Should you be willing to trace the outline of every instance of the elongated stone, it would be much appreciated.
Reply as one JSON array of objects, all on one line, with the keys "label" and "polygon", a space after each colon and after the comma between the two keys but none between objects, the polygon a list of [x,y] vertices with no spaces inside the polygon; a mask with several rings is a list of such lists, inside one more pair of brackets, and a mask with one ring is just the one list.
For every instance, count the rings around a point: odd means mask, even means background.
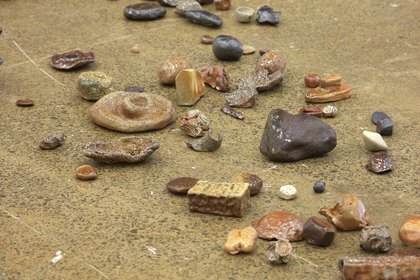
[{"label": "elongated stone", "polygon": [[217,28],[222,26],[223,24],[223,20],[219,17],[218,16],[207,11],[201,10],[198,10],[194,11],[185,11],[184,16],[192,22],[201,25],[209,27]]},{"label": "elongated stone", "polygon": [[90,63],[93,63],[95,59],[94,54],[91,52],[87,52],[85,53],[81,51],[77,50],[72,50],[74,51],[71,51],[59,54],[54,54],[51,58],[51,59],[50,63],[53,68],[60,70],[70,70],[78,68]]},{"label": "elongated stone", "polygon": [[177,105],[187,106],[191,106],[195,104],[205,93],[205,87],[204,80],[201,74],[197,71],[193,69],[183,69],[177,76],[175,80],[176,90],[176,101]]},{"label": "elongated stone", "polygon": [[351,97],[352,94],[350,85],[342,84],[338,86],[333,86],[325,88],[320,87],[312,88],[307,91],[305,95],[305,101],[307,102],[318,103],[322,103],[338,101]]},{"label": "elongated stone", "polygon": [[129,5],[125,7],[123,12],[125,17],[130,20],[143,21],[145,21],[154,20],[165,16],[166,12],[166,9],[162,6],[157,3],[148,3],[144,2],[142,3],[135,4],[133,5]]},{"label": "elongated stone", "polygon": [[180,14],[178,15],[184,16],[186,11],[194,11],[203,10],[201,6],[197,1],[193,0],[180,0],[182,1],[178,1],[178,3],[176,6],[176,8],[175,13]]},{"label": "elongated stone", "polygon": [[169,191],[176,194],[187,194],[189,189],[190,189],[195,186],[195,184],[200,180],[190,177],[179,177],[174,179],[167,183],[166,187],[168,191]]},{"label": "elongated stone", "polygon": [[242,217],[246,209],[250,195],[249,189],[247,183],[219,183],[204,181],[198,181],[196,185],[188,191],[189,211],[204,213],[237,217]]}]

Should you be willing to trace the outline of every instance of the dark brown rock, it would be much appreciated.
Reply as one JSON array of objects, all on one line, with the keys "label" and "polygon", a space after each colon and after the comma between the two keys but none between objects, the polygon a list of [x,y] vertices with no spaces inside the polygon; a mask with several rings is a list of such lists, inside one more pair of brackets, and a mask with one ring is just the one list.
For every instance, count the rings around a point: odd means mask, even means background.
[{"label": "dark brown rock", "polygon": [[315,245],[325,247],[330,246],[334,239],[336,234],[336,230],[334,226],[330,223],[326,221],[315,216],[308,219],[303,226],[303,239],[309,243]]},{"label": "dark brown rock", "polygon": [[30,107],[34,105],[34,102],[31,100],[29,99],[21,100],[22,99],[16,101],[16,105],[20,107]]},{"label": "dark brown rock", "polygon": [[142,2],[144,3],[140,3],[126,6],[123,12],[125,17],[130,20],[142,21],[146,21],[158,19],[164,17],[166,13],[166,9],[164,7],[157,3],[150,3]]},{"label": "dark brown rock", "polygon": [[305,114],[292,115],[281,109],[276,109],[271,111],[268,116],[260,145],[260,151],[271,160],[282,162],[290,162],[320,156],[333,150],[336,145],[336,134],[333,128],[316,117]]},{"label": "dark brown rock", "polygon": [[371,252],[377,253],[386,252],[390,250],[392,242],[392,239],[387,225],[380,225],[376,226],[367,226],[362,229],[359,240],[360,240],[360,247],[365,250]]},{"label": "dark brown rock", "polygon": [[71,51],[59,54],[54,54],[51,58],[51,59],[50,63],[53,68],[60,70],[70,70],[78,68],[90,63],[93,63],[95,59],[94,54],[91,52],[87,52],[85,53],[78,50],[74,50],[72,51]]},{"label": "dark brown rock", "polygon": [[305,76],[304,80],[305,86],[311,88],[315,88],[319,86],[321,78],[320,75],[316,74],[309,74]]},{"label": "dark brown rock", "polygon": [[97,172],[95,168],[93,166],[89,165],[82,165],[76,168],[76,177],[80,180],[84,181],[88,181],[95,180],[97,177]]},{"label": "dark brown rock", "polygon": [[60,146],[64,143],[65,139],[65,137],[64,133],[60,132],[58,133],[56,133],[49,135],[42,140],[39,145],[40,148],[44,150],[49,150],[54,149]]},{"label": "dark brown rock", "polygon": [[307,114],[312,116],[319,117],[323,116],[323,113],[321,107],[317,106],[305,106],[301,108],[300,108],[298,113],[301,114]]},{"label": "dark brown rock", "polygon": [[284,73],[284,71],[286,66],[286,62],[284,58],[278,52],[271,50],[267,50],[258,60],[256,64],[256,70],[261,69],[266,69],[268,72],[268,74],[272,74],[276,72],[279,72]]},{"label": "dark brown rock", "polygon": [[189,189],[191,189],[200,180],[190,177],[181,177],[174,179],[167,183],[166,187],[168,191],[169,191],[176,194],[187,194]]},{"label": "dark brown rock", "polygon": [[389,171],[391,171],[393,166],[392,165],[392,160],[389,154],[385,151],[379,151],[381,152],[377,152],[373,153],[370,159],[366,165],[366,168],[370,171],[374,173],[381,173]]},{"label": "dark brown rock", "polygon": [[234,175],[230,180],[232,182],[248,183],[249,184],[250,194],[252,196],[257,194],[261,191],[263,184],[263,180],[258,176],[254,174],[248,173],[246,173],[242,172],[244,173],[239,173]]},{"label": "dark brown rock", "polygon": [[205,83],[209,85],[213,88],[219,91],[226,92],[230,90],[230,84],[229,86],[230,78],[228,74],[225,70],[223,66],[217,65],[215,66],[205,67],[199,70],[203,78]]},{"label": "dark brown rock", "polygon": [[257,230],[259,238],[271,240],[272,239],[286,239],[290,241],[298,241],[302,240],[303,227],[303,223],[301,219],[294,214],[286,212],[273,212],[266,215],[257,220],[253,225],[256,230]]},{"label": "dark brown rock", "polygon": [[237,111],[231,107],[225,104],[225,105],[222,106],[221,111],[226,114],[231,116],[237,119],[242,120],[245,118],[244,114],[241,112]]}]

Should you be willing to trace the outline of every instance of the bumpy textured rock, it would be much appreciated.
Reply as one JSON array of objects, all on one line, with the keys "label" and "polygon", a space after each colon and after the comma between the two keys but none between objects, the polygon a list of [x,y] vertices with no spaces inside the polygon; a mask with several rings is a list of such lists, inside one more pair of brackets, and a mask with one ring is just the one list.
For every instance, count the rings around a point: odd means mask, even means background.
[{"label": "bumpy textured rock", "polygon": [[222,26],[223,24],[223,20],[219,17],[218,16],[207,11],[201,10],[197,10],[195,11],[186,11],[184,12],[184,16],[192,22],[201,25],[209,27],[217,28]]},{"label": "bumpy textured rock", "polygon": [[256,19],[258,23],[263,24],[277,25],[279,22],[279,18],[281,14],[280,12],[274,12],[272,8],[268,6],[265,5],[265,6],[260,7],[257,12],[257,19]]},{"label": "bumpy textured rock", "polygon": [[259,58],[256,64],[256,69],[266,69],[268,72],[268,74],[272,74],[279,71],[282,73],[284,72],[286,66],[286,62],[282,55],[277,52],[278,51],[268,50]]},{"label": "bumpy textured rock", "polygon": [[112,91],[111,86],[112,81],[105,73],[97,71],[91,71],[87,72],[84,72],[79,75],[77,82],[78,92],[81,97],[87,100],[95,101],[108,94]]},{"label": "bumpy textured rock", "polygon": [[178,74],[183,70],[187,69],[191,69],[192,67],[191,63],[186,60],[186,59],[178,57],[174,57],[176,58],[171,58],[166,60],[162,65],[158,73],[159,80],[162,84],[169,85],[175,85],[175,81]]},{"label": "bumpy textured rock", "polygon": [[402,242],[406,245],[411,247],[420,248],[420,216],[410,216],[404,221],[399,230],[399,237]]},{"label": "bumpy textured rock", "polygon": [[258,237],[256,230],[253,227],[249,226],[242,229],[234,229],[229,232],[227,238],[226,242],[224,246],[224,251],[228,253],[233,255],[237,254],[241,252],[246,253],[251,253],[255,249]]},{"label": "bumpy textured rock", "polygon": [[53,68],[60,70],[70,70],[78,68],[90,63],[93,63],[95,59],[94,54],[91,52],[87,52],[85,53],[78,50],[74,50],[72,51],[71,51],[59,54],[54,54],[51,58],[51,59],[50,63]]},{"label": "bumpy textured rock", "polygon": [[213,41],[213,47],[212,49],[214,54],[218,59],[223,60],[230,61],[235,60],[239,60],[243,53],[243,46],[241,42],[237,39],[231,36],[223,35],[218,35]]},{"label": "bumpy textured rock", "polygon": [[330,246],[334,239],[336,234],[336,230],[334,226],[330,223],[326,221],[315,216],[308,219],[303,226],[303,239],[309,243],[318,246],[325,247]]},{"label": "bumpy textured rock", "polygon": [[289,261],[292,255],[293,248],[289,241],[286,239],[280,239],[282,240],[268,242],[270,243],[269,244],[267,252],[268,261],[273,264],[287,264]]},{"label": "bumpy textured rock", "polygon": [[360,237],[360,247],[367,251],[378,253],[385,252],[389,251],[391,247],[392,239],[387,225],[380,225],[376,226],[367,226],[363,228]]},{"label": "bumpy textured rock", "polygon": [[193,0],[180,0],[182,1],[178,1],[178,3],[176,6],[176,8],[175,13],[176,13],[183,16],[185,15],[185,12],[190,11],[196,11],[203,10],[201,6],[197,1]]},{"label": "bumpy textured rock", "polygon": [[281,109],[275,109],[269,113],[260,146],[260,151],[271,160],[282,162],[290,162],[320,156],[333,150],[336,145],[336,134],[333,128],[316,117],[311,116],[304,114],[292,115]]},{"label": "bumpy textured rock", "polygon": [[176,113],[175,108],[171,102],[164,97],[155,94],[132,92],[126,92],[120,91],[111,93],[103,97],[94,104],[91,108],[91,118],[96,124],[105,128],[122,132],[137,132],[161,129],[167,126],[176,119]]},{"label": "bumpy textured rock", "polygon": [[40,142],[39,147],[44,150],[51,150],[56,148],[60,146],[64,143],[65,139],[65,136],[63,132],[58,132],[60,133],[55,133],[47,136]]},{"label": "bumpy textured rock", "polygon": [[249,184],[250,194],[252,196],[258,194],[261,190],[263,183],[262,179],[258,176],[254,174],[248,173],[238,173],[233,176],[230,180],[230,182],[248,183]]},{"label": "bumpy textured rock", "polygon": [[219,65],[215,65],[217,66],[211,66],[200,69],[200,72],[203,77],[204,81],[213,88],[219,91],[226,92],[230,91],[230,78],[228,74],[225,70],[223,66]]},{"label": "bumpy textured rock", "polygon": [[255,103],[255,97],[258,93],[255,88],[255,84],[251,78],[247,76],[243,76],[238,79],[237,84],[237,90],[230,92],[225,93],[225,99],[229,106],[236,107],[252,107]]},{"label": "bumpy textured rock", "polygon": [[198,137],[203,136],[205,132],[209,130],[209,126],[210,122],[206,115],[203,114],[200,110],[196,109],[188,111],[186,114],[185,113],[182,117],[180,123],[180,129],[186,133],[188,135],[195,138]]},{"label": "bumpy textured rock", "polygon": [[253,225],[256,230],[257,230],[259,238],[271,240],[272,239],[286,239],[290,241],[298,241],[302,240],[303,227],[303,223],[301,219],[294,214],[286,212],[273,212],[266,215],[257,220]]},{"label": "bumpy textured rock", "polygon": [[391,171],[393,166],[392,165],[392,160],[390,156],[387,152],[383,151],[379,152],[376,152],[372,154],[371,158],[366,165],[367,169],[374,173],[381,173],[389,171]]},{"label": "bumpy textured rock", "polygon": [[130,20],[146,21],[150,20],[154,20],[165,16],[166,12],[166,9],[162,6],[157,3],[149,3],[143,2],[145,3],[140,3],[132,5],[129,5],[125,7],[123,12],[125,17]]}]

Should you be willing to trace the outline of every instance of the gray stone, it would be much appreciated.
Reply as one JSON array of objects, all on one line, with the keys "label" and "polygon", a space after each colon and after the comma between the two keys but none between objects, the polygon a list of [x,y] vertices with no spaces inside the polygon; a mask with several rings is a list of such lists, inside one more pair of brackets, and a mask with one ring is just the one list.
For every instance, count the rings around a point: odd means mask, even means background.
[{"label": "gray stone", "polygon": [[372,122],[377,125],[376,126],[376,132],[384,136],[391,136],[393,132],[393,124],[394,124],[392,120],[386,113],[382,112],[374,112],[371,117]]},{"label": "gray stone", "polygon": [[367,226],[363,228],[360,237],[360,247],[367,251],[377,253],[386,252],[390,250],[392,242],[392,239],[387,225],[380,225],[376,226]]},{"label": "gray stone", "polygon": [[190,11],[197,11],[202,10],[201,4],[194,0],[182,0],[181,2],[180,0],[176,6],[175,14],[176,13],[183,16],[185,15],[185,12]]},{"label": "gray stone", "polygon": [[229,61],[234,60],[239,60],[243,53],[243,46],[241,42],[235,38],[231,36],[223,35],[218,35],[213,41],[213,47],[212,49],[214,54],[218,59],[223,60]]},{"label": "gray stone", "polygon": [[219,17],[218,16],[207,11],[201,10],[197,10],[199,11],[187,11],[184,13],[185,17],[189,19],[192,22],[204,26],[217,28],[222,26],[223,24],[223,20]]},{"label": "gray stone", "polygon": [[138,3],[140,4],[129,5],[125,7],[123,12],[125,17],[130,20],[136,20],[141,21],[154,20],[163,17],[166,13],[166,9],[162,6],[157,3]]},{"label": "gray stone", "polygon": [[261,24],[266,24],[275,25],[279,23],[280,12],[274,12],[272,8],[268,6],[262,6],[257,12],[257,22]]}]

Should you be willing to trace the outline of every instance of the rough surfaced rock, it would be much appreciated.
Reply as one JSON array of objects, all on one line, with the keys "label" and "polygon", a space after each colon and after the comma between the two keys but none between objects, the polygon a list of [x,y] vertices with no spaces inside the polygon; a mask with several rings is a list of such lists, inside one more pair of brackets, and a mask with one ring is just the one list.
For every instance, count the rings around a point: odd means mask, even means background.
[{"label": "rough surfaced rock", "polygon": [[334,129],[329,125],[320,120],[319,118],[304,114],[293,115],[281,109],[275,109],[269,113],[263,134],[260,146],[260,151],[271,160],[282,162],[291,162],[314,157],[320,156],[329,152],[335,148],[336,144],[336,134]]},{"label": "rough surfaced rock", "polygon": [[227,238],[226,242],[224,246],[224,251],[232,255],[237,254],[241,252],[246,253],[251,253],[255,249],[258,237],[256,230],[253,227],[249,226],[242,229],[234,229],[229,232]]},{"label": "rough surfaced rock", "polygon": [[377,226],[367,226],[363,228],[359,238],[360,242],[360,247],[367,251],[377,253],[386,252],[390,250],[392,242],[392,239],[387,225],[379,225]]},{"label": "rough surfaced rock", "polygon": [[129,92],[119,91],[108,94],[97,101],[91,108],[91,117],[94,123],[105,128],[117,131],[130,133],[160,129],[166,127],[176,119],[176,112],[172,102],[162,96],[154,94],[147,93]]},{"label": "rough surfaced rock", "polygon": [[393,167],[392,163],[392,159],[388,153],[384,151],[379,151],[381,152],[377,152],[373,153],[369,161],[367,162],[366,167],[368,170],[374,173],[381,173],[389,171],[391,171]]},{"label": "rough surfaced rock", "polygon": [[287,212],[272,212],[262,217],[256,221],[253,225],[256,230],[257,230],[259,238],[271,240],[272,239],[278,239],[276,240],[286,239],[290,241],[298,241],[302,240],[303,226],[303,221],[299,217],[294,214]]}]

